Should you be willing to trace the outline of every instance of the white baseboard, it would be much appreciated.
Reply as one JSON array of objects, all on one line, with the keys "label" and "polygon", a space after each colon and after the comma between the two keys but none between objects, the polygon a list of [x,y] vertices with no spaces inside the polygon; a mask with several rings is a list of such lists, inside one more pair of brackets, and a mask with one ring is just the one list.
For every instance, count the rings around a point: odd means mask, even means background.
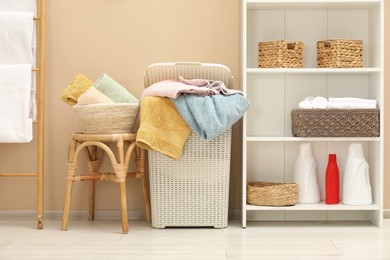
[{"label": "white baseboard", "polygon": [[384,219],[390,219],[390,209],[384,209],[383,214]]},{"label": "white baseboard", "polygon": [[[0,210],[0,220],[35,220],[35,216],[36,214],[35,210]],[[121,216],[119,210],[95,210],[95,220],[120,220]],[[128,220],[144,220],[146,219],[144,210],[140,210],[128,210]],[[50,220],[62,220],[62,210],[46,210],[45,213],[44,218]],[[87,210],[70,210],[70,219],[86,219],[88,214]],[[229,220],[239,220],[241,211],[238,209],[229,209]],[[383,217],[386,219],[390,219],[390,209],[384,209]]]}]

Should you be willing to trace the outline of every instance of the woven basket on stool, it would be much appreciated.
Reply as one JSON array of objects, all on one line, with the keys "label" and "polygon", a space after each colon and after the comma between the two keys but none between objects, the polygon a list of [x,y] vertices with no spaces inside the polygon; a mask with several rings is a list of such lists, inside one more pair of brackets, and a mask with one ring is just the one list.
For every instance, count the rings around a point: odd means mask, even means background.
[{"label": "woven basket on stool", "polygon": [[282,183],[260,182],[249,182],[247,186],[247,203],[249,204],[261,206],[291,206],[296,204],[297,200],[297,184],[293,183]]},{"label": "woven basket on stool", "polygon": [[102,104],[81,105],[77,105],[73,106],[79,121],[82,133],[87,134],[96,134],[125,133],[131,133],[137,118],[139,110],[139,103],[100,103]]}]

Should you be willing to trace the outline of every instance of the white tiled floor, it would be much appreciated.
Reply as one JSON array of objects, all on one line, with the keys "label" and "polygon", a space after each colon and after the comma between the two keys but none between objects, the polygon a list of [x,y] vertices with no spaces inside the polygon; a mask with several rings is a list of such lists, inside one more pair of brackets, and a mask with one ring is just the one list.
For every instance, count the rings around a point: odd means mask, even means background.
[{"label": "white tiled floor", "polygon": [[378,228],[367,222],[335,222],[249,222],[247,229],[242,229],[239,221],[230,221],[227,229],[200,228],[178,228],[154,229],[143,221],[129,221],[129,234],[122,235],[120,221],[96,220],[92,222],[85,220],[70,220],[68,231],[60,231],[60,220],[46,220],[44,230],[36,230],[34,221],[19,220],[15,221],[5,220],[0,221],[0,260],[15,259],[83,259],[135,259],[139,260],[148,259],[211,259],[215,260],[224,259],[311,259],[340,259],[344,260],[353,259],[390,259],[390,219],[385,219],[383,228]]}]

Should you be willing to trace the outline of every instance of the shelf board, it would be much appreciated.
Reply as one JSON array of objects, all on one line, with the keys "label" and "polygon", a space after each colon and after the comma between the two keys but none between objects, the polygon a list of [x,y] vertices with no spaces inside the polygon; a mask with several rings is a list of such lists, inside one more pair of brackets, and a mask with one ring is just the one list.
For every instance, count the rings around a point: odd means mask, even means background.
[{"label": "shelf board", "polygon": [[312,9],[310,10],[322,9],[368,9],[372,8],[380,3],[380,0],[347,0],[343,1],[333,0],[316,0],[315,2],[311,0],[288,0],[290,1],[283,0],[279,1],[271,0],[260,0],[262,1],[254,0],[247,0],[247,9],[260,9],[264,10],[281,9]]},{"label": "shelf board", "polygon": [[247,68],[246,71],[248,75],[252,75],[273,74],[369,74],[376,73],[380,72],[380,68]]},{"label": "shelf board", "polygon": [[379,205],[375,204],[364,206],[350,206],[342,204],[343,203],[338,204],[328,205],[323,202],[319,202],[321,203],[311,204],[297,204],[293,206],[279,207],[264,206],[246,205],[246,210],[249,211],[293,211],[306,210],[304,211],[311,210],[318,211],[329,210],[380,210],[380,209]]},{"label": "shelf board", "polygon": [[261,142],[259,141],[266,142],[307,142],[311,141],[322,142],[353,142],[380,141],[380,137],[265,137],[249,136],[245,138],[245,141],[250,142]]}]

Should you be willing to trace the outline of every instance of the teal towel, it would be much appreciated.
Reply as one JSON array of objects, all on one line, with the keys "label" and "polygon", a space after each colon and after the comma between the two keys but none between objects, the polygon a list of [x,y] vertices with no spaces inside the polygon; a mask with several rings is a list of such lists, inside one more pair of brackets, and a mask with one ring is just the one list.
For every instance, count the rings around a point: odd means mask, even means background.
[{"label": "teal towel", "polygon": [[122,86],[117,82],[106,74],[104,74],[94,83],[94,87],[107,96],[116,103],[139,103],[139,100],[130,93],[129,93],[127,89]]},{"label": "teal towel", "polygon": [[194,132],[195,132],[202,138],[207,141],[212,140],[220,134],[228,129],[243,116],[249,107],[249,102],[244,96],[239,94],[231,95],[225,95],[200,96],[189,94],[184,94],[175,99],[171,99],[174,103],[179,113]]}]

